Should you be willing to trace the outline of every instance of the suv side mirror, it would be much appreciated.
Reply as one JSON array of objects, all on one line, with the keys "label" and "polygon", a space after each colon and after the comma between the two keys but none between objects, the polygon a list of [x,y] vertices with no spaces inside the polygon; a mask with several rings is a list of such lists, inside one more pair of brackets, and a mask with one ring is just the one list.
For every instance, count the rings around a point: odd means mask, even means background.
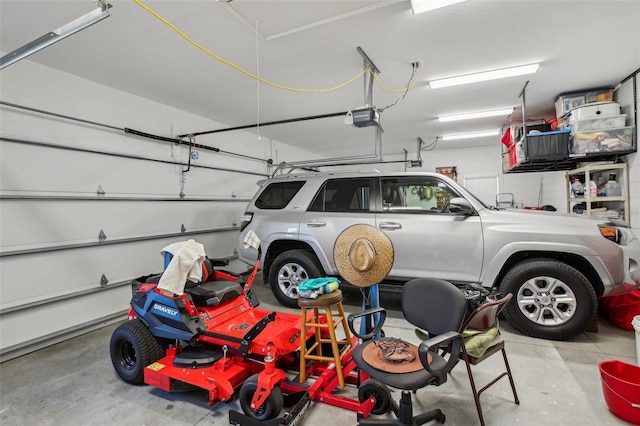
[{"label": "suv side mirror", "polygon": [[475,212],[474,208],[471,205],[466,199],[459,197],[455,197],[450,200],[448,204],[448,208],[449,212],[457,214],[461,214],[467,216],[473,215]]}]

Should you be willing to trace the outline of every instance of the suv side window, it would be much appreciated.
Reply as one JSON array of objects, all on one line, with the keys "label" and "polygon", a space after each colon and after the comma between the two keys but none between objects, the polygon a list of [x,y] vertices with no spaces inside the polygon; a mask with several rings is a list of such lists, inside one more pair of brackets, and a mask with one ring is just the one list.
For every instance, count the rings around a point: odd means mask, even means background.
[{"label": "suv side window", "polygon": [[420,176],[411,177],[391,178],[382,178],[381,183],[383,206],[383,212],[420,213],[448,213],[446,207],[450,199],[459,195],[444,182],[436,178]]},{"label": "suv side window", "polygon": [[255,207],[262,209],[283,209],[293,198],[304,184],[304,181],[289,181],[285,182],[278,182],[269,184],[265,189],[258,197],[255,202]]},{"label": "suv side window", "polygon": [[370,196],[373,179],[369,178],[352,178],[350,179],[335,179],[326,181],[315,197],[308,210],[313,211],[336,212],[370,212]]}]

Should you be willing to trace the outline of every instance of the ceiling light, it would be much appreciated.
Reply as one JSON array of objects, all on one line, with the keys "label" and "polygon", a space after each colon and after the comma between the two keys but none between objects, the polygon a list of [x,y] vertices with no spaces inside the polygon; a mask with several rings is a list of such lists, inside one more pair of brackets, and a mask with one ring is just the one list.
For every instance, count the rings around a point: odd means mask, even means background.
[{"label": "ceiling light", "polygon": [[108,9],[112,6],[110,4],[106,4],[103,0],[99,0],[100,7],[89,13],[59,28],[52,31],[0,58],[0,70],[42,49],[92,25],[110,16]]},{"label": "ceiling light", "polygon": [[444,122],[457,121],[471,119],[490,117],[501,116],[506,116],[510,115],[513,111],[515,107],[505,108],[496,110],[484,111],[452,115],[442,116],[438,117],[439,122]]},{"label": "ceiling light", "polygon": [[489,71],[448,78],[433,80],[429,82],[429,87],[433,89],[466,84],[485,81],[523,75],[535,73],[539,69],[539,64],[529,64],[531,65],[526,65]]},{"label": "ceiling light", "polygon": [[461,2],[466,0],[411,0],[411,5],[414,15],[445,7],[451,5]]},{"label": "ceiling light", "polygon": [[491,130],[493,131],[488,131],[476,132],[460,134],[450,135],[446,135],[442,136],[443,141],[453,140],[466,139],[486,137],[492,136],[496,136],[500,134],[500,130]]}]

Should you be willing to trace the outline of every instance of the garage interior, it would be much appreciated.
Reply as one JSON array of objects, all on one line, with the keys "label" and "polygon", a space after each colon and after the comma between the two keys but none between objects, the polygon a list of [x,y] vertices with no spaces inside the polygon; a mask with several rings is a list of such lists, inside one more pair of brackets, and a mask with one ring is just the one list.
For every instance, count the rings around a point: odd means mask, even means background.
[{"label": "garage interior", "polygon": [[[456,180],[488,204],[526,210],[552,206],[560,213],[576,213],[570,200],[569,175],[578,168],[602,163],[625,168],[627,193],[622,220],[640,234],[640,171],[637,88],[640,83],[640,1],[531,1],[465,0],[419,14],[410,0],[296,1],[59,1],[0,0],[0,413],[3,425],[46,424],[208,425],[228,423],[228,410],[239,410],[237,401],[208,406],[206,396],[197,392],[167,393],[149,386],[131,386],[118,378],[109,360],[109,339],[114,329],[126,320],[135,278],[163,271],[162,247],[191,238],[203,244],[209,257],[226,259],[230,270],[240,273],[248,268],[237,256],[240,219],[261,182],[286,165],[301,168],[427,172],[455,170]],[[569,341],[550,341],[523,336],[503,321],[500,325],[521,403],[516,405],[505,380],[483,393],[486,424],[533,425],[629,424],[610,412],[604,400],[598,362],[615,359],[636,365],[636,335],[600,316],[590,330]],[[630,146],[621,151],[535,161],[516,157],[516,147],[503,142],[506,131],[557,119],[556,100],[609,90],[625,112]],[[441,406],[450,425],[480,425],[465,370],[459,365],[441,387],[429,386],[413,395],[415,414]],[[437,80],[537,63],[533,73],[437,89]],[[314,401],[299,424],[357,424],[356,413]],[[403,319],[397,290],[381,295],[381,305],[389,310],[388,330],[415,343],[414,327]],[[262,308],[295,312],[280,306],[260,277],[254,286]],[[346,311],[355,312],[362,306],[359,292],[344,293]],[[495,356],[478,370],[479,377],[502,362]],[[78,19],[91,14],[98,21],[77,31]],[[358,123],[357,111],[371,112],[373,106],[379,115]],[[43,38],[58,39],[38,50],[31,43]],[[453,115],[486,112],[475,118],[452,120]]]}]

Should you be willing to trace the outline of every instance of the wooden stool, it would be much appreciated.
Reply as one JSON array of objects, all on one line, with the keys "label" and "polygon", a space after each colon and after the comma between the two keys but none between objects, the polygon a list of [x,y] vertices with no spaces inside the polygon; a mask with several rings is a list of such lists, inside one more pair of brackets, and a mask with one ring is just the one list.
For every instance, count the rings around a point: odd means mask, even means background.
[{"label": "wooden stool", "polygon": [[[345,314],[342,303],[343,298],[341,290],[338,289],[330,293],[321,295],[315,299],[298,297],[298,304],[301,308],[301,326],[302,334],[300,349],[300,382],[303,383],[306,379],[306,360],[329,361],[334,361],[340,388],[344,390],[344,379],[342,365],[342,359],[351,347],[351,338]],[[307,349],[304,337],[308,327],[315,327],[315,342]],[[322,351],[322,343],[331,343],[332,351],[333,356],[323,356]],[[341,322],[345,335],[345,340],[338,340],[335,331]],[[328,328],[330,339],[321,338],[321,328]],[[327,319],[326,323],[321,323],[319,319],[321,307]],[[313,308],[314,314],[312,319],[307,319],[307,308]],[[336,305],[338,312],[335,318],[331,308]],[[346,346],[340,351],[338,345],[343,344]]]}]

